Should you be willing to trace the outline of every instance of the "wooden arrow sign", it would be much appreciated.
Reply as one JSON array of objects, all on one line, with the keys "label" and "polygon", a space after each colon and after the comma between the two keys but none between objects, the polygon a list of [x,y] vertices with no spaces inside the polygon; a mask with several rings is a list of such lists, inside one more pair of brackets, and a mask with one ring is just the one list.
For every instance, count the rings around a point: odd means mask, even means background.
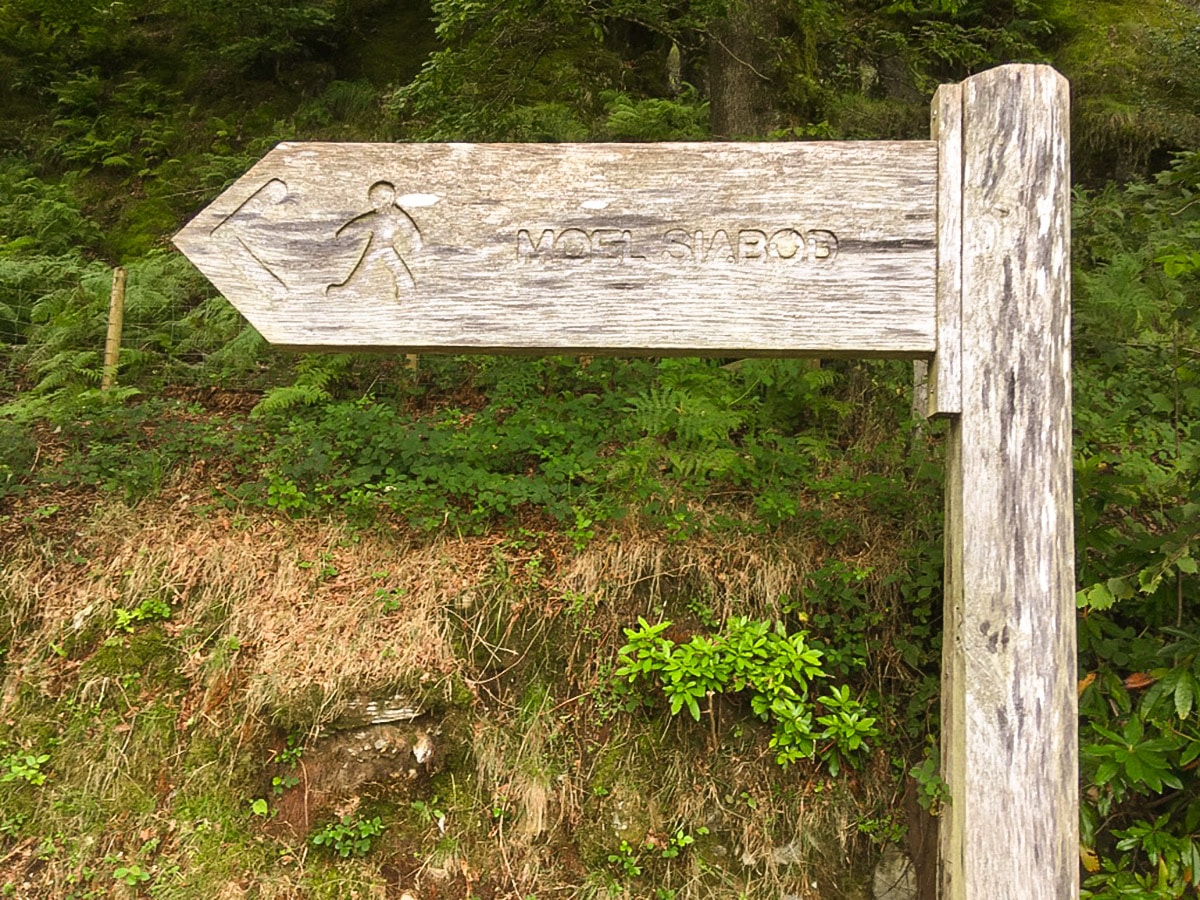
[{"label": "wooden arrow sign", "polygon": [[280,145],[178,234],[176,243],[271,342],[294,347],[468,351],[933,357],[930,411],[948,416],[945,637],[943,641],[942,776],[951,793],[940,826],[941,896],[966,900],[1071,900],[1078,897],[1078,783],[1071,437],[1069,96],[1066,81],[1048,66],[1010,65],[981,73],[936,93],[933,142],[616,145]]},{"label": "wooden arrow sign", "polygon": [[453,352],[485,350],[638,353],[929,356],[935,349],[935,308],[937,146],[931,142],[796,143],[746,144],[281,144],[177,234],[175,243],[270,342],[295,348],[363,348]]}]

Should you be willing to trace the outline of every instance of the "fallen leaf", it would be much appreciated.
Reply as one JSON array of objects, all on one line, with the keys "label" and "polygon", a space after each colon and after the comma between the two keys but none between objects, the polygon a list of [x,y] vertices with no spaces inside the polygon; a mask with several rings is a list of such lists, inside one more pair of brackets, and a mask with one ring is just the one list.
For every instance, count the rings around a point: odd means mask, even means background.
[{"label": "fallen leaf", "polygon": [[1157,681],[1154,677],[1147,673],[1137,672],[1125,677],[1124,684],[1128,690],[1135,690],[1147,687]]},{"label": "fallen leaf", "polygon": [[1079,851],[1081,862],[1083,866],[1088,872],[1094,873],[1100,870],[1100,861],[1098,856],[1094,849],[1080,845]]}]

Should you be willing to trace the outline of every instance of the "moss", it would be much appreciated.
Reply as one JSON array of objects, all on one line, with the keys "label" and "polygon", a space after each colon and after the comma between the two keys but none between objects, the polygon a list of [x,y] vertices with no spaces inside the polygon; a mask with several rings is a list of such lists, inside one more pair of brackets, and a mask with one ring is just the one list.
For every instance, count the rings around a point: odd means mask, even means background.
[{"label": "moss", "polygon": [[449,686],[449,704],[453,707],[460,710],[468,710],[472,708],[475,702],[475,695],[460,676],[455,676],[450,679]]},{"label": "moss", "polygon": [[181,689],[187,688],[187,680],[179,673],[177,665],[179,651],[161,626],[157,623],[142,627],[130,634],[109,636],[81,667],[83,677],[98,676],[139,680],[143,688],[154,687]]},{"label": "moss", "polygon": [[1146,173],[1158,149],[1186,149],[1200,144],[1200,120],[1193,102],[1200,84],[1200,49],[1195,36],[1200,33],[1200,11],[1175,0],[1149,4],[1132,0],[1066,0],[1067,37],[1054,62],[1073,83],[1073,169],[1076,177],[1094,184],[1115,176],[1121,180]]},{"label": "moss", "polygon": [[306,880],[307,894],[314,900],[367,900],[381,895],[387,888],[386,881],[381,874],[373,872],[356,862],[328,862],[316,861],[311,863]]},{"label": "moss", "polygon": [[81,628],[68,630],[62,637],[59,645],[65,654],[67,659],[74,660],[83,660],[91,654],[102,639],[105,632],[105,624],[96,617],[92,617],[84,622]]},{"label": "moss", "polygon": [[[177,897],[208,897],[227,896],[231,884],[256,884],[280,871],[281,858],[287,858],[288,848],[269,840],[247,828],[249,817],[246,813],[237,813],[222,804],[189,808],[199,814],[179,816],[182,826],[176,841],[175,854],[187,860],[186,873],[180,881]],[[260,894],[252,890],[247,896],[275,896],[274,892],[266,891]]]},{"label": "moss", "polygon": [[[588,795],[583,804],[584,814],[575,831],[575,841],[581,861],[590,868],[602,868],[624,839],[632,846],[638,846],[645,840],[647,833],[660,824],[660,813],[650,788],[652,777],[648,771],[642,771],[632,763],[628,746],[612,746],[602,751],[594,764],[592,775],[588,782]],[[653,760],[652,756],[637,754],[640,759]]]},{"label": "moss", "polygon": [[271,709],[267,715],[271,724],[288,732],[306,732],[315,725],[327,722],[328,708],[326,691],[320,684],[310,683],[291,695],[289,704]]},{"label": "moss", "polygon": [[107,243],[105,249],[109,255],[118,260],[130,260],[142,257],[162,244],[164,234],[169,234],[177,227],[178,215],[166,200],[149,198],[128,206],[121,210],[120,218]]}]

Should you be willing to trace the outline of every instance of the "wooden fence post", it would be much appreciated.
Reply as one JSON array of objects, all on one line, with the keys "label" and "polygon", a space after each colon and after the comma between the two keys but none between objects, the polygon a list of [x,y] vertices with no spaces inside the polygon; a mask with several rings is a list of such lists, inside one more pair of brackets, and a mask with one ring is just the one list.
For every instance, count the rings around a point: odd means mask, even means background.
[{"label": "wooden fence post", "polygon": [[934,103],[935,136],[940,145],[938,352],[930,379],[930,412],[951,416],[946,493],[946,575],[942,763],[951,801],[943,813],[941,848],[943,898],[1073,900],[1079,895],[1076,652],[1073,547],[1070,344],[1070,198],[1067,82],[1049,66],[1013,65],[991,70],[939,91]]},{"label": "wooden fence post", "polygon": [[122,267],[117,267],[113,273],[101,385],[101,390],[108,390],[115,384],[122,336],[126,278],[126,270]]}]

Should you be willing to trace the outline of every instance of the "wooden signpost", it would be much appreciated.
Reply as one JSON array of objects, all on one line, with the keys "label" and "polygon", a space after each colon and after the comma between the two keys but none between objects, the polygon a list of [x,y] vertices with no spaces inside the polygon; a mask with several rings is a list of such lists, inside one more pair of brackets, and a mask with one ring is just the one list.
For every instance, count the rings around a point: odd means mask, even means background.
[{"label": "wooden signpost", "polygon": [[296,349],[369,348],[396,351],[902,357],[928,364],[928,414],[949,417],[942,761],[951,799],[941,816],[942,896],[949,898],[1072,898],[1078,895],[1076,687],[1071,437],[1068,96],[1066,81],[1049,67],[1012,64],[939,89],[933,104],[933,140],[909,142],[471,145],[281,144],[179,233],[175,242],[269,341]]}]

